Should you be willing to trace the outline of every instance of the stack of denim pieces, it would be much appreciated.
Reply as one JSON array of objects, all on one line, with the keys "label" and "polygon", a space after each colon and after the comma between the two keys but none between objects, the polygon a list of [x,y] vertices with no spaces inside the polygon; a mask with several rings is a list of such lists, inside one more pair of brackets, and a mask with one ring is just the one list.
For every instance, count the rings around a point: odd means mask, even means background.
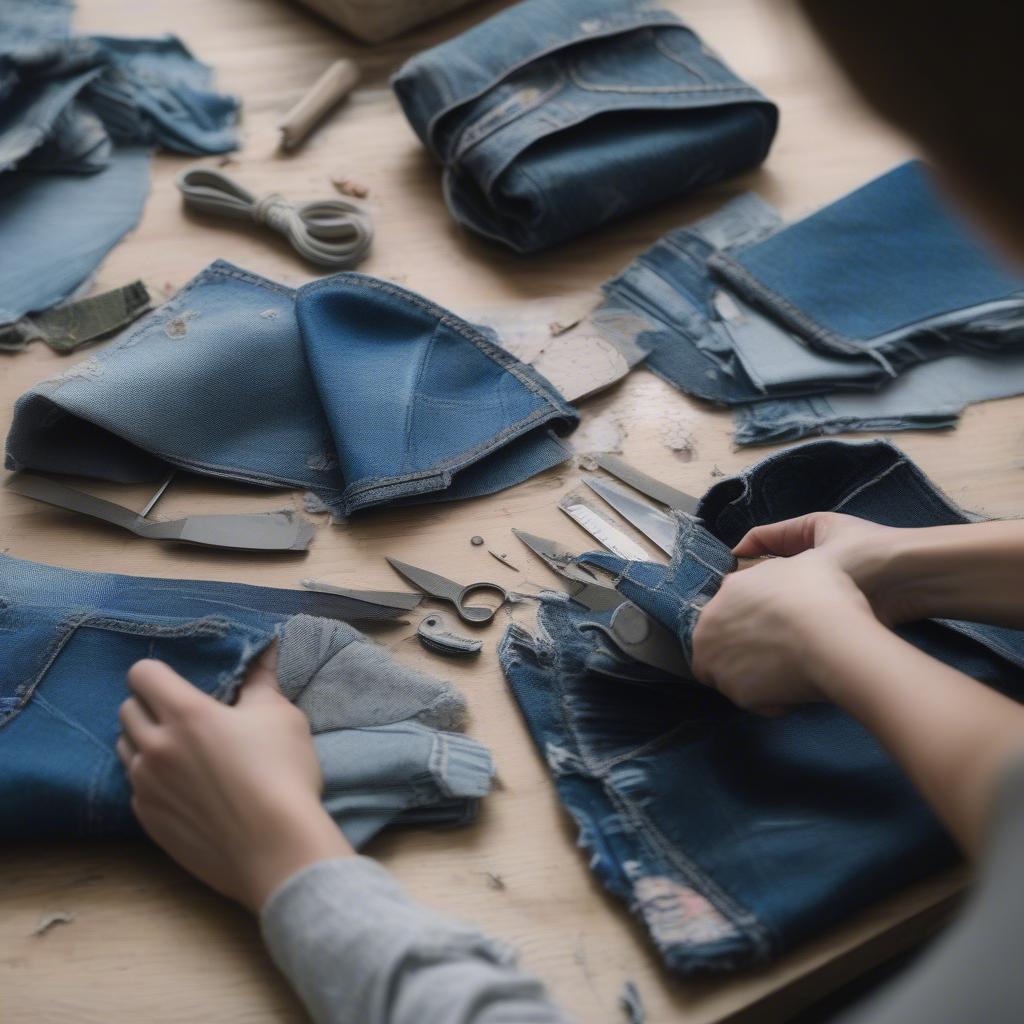
[{"label": "stack of denim pieces", "polygon": [[650,351],[646,365],[682,391],[713,402],[736,406],[737,442],[751,444],[790,440],[817,433],[955,426],[960,411],[969,403],[1024,393],[1024,279],[1001,266],[968,232],[935,193],[921,164],[912,162],[900,166],[800,222],[784,228],[776,212],[752,194],[742,196],[705,219],[667,234],[604,287],[606,312],[629,311],[647,321],[635,340]]},{"label": "stack of denim pieces", "polygon": [[452,216],[470,229],[523,253],[540,250],[640,209],[761,164],[768,152],[777,126],[778,110],[760,92],[740,79],[674,14],[631,0],[526,0],[405,63],[392,84],[412,127],[428,150],[444,166],[443,192]]},{"label": "stack of denim pieces", "polygon": [[322,617],[333,613],[331,596],[209,581],[145,578],[75,571],[0,557],[0,780],[0,838],[19,839],[129,834],[139,830],[130,809],[130,789],[115,750],[119,705],[127,698],[126,671],[141,657],[164,660],[201,690],[225,702],[232,701],[251,661],[276,638],[278,642],[278,672],[282,692],[308,716],[324,780],[323,803],[353,844],[360,846],[387,825],[457,823],[472,819],[479,799],[489,791],[493,769],[489,751],[457,730],[465,711],[464,699],[450,685],[400,665],[348,623]]},{"label": "stack of denim pieces", "polygon": [[158,481],[170,467],[266,487],[303,488],[310,496],[310,509],[327,510],[339,518],[370,507],[471,497],[507,488],[565,460],[570,452],[557,435],[575,428],[579,416],[541,376],[455,315],[396,285],[361,274],[344,273],[318,280],[296,291],[218,260],[169,301],[127,330],[106,349],[35,387],[18,400],[7,442],[6,467],[89,476],[119,482]]},{"label": "stack of denim pieces", "polygon": [[0,221],[4,226],[4,245],[0,257],[0,325],[17,322],[24,314],[49,309],[85,283],[102,258],[139,219],[148,187],[148,147],[159,146],[190,154],[217,153],[236,148],[236,99],[212,92],[210,70],[196,61],[180,41],[172,37],[149,39],[73,36],[69,27],[73,5],[65,0],[0,0]]},{"label": "stack of denim pieces", "polygon": [[[667,966],[681,973],[728,970],[764,962],[952,862],[956,851],[937,819],[878,741],[852,718],[831,705],[807,705],[775,719],[742,711],[713,691],[632,662],[608,644],[589,611],[553,593],[542,600],[536,637],[517,625],[508,629],[499,651],[504,672],[599,879],[642,919]],[[899,528],[970,522],[901,452],[883,440],[863,443],[818,441],[771,456],[735,478],[721,480],[704,495],[694,518],[680,514],[675,554],[669,566],[626,561],[602,552],[586,556],[591,564],[615,575],[620,592],[674,632],[688,658],[697,616],[735,564],[730,548],[753,526],[821,510],[835,510]],[[923,621],[898,628],[900,635],[929,654],[1018,699],[1024,698],[1024,631],[953,621]]]}]

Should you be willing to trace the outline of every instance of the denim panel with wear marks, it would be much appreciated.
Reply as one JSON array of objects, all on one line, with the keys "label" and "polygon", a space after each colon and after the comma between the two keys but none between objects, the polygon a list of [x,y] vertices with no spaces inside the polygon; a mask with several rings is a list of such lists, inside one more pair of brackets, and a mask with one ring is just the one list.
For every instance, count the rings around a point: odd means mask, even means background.
[{"label": "denim panel with wear marks", "polygon": [[130,809],[128,785],[116,753],[119,706],[129,695],[124,676],[138,658],[163,659],[200,690],[221,701],[232,702],[252,660],[276,639],[283,692],[308,716],[324,781],[324,804],[353,844],[362,844],[387,825],[428,821],[457,823],[472,819],[477,801],[489,790],[493,769],[488,751],[473,739],[456,732],[465,712],[464,700],[450,685],[401,665],[348,624],[320,617],[338,611],[330,596],[210,581],[155,579],[75,571],[0,556],[0,805],[0,836],[17,838],[124,834],[138,831]]},{"label": "denim panel with wear marks", "polygon": [[[535,637],[517,625],[508,631],[499,650],[506,677],[566,806],[578,823],[596,875],[643,919],[666,965],[682,973],[730,970],[766,961],[858,913],[864,906],[951,863],[956,850],[936,818],[877,740],[846,714],[825,704],[799,708],[782,718],[768,719],[742,711],[708,688],[662,675],[622,656],[592,624],[596,616],[563,597],[544,597]],[[920,527],[973,521],[931,483],[903,453],[886,442],[848,443],[821,441],[786,450],[709,489],[694,517],[681,516],[674,560],[668,566],[626,561],[602,552],[587,559],[616,577],[619,590],[677,635],[688,657],[698,612],[734,565],[730,550],[751,527],[814,511],[835,510],[895,527]],[[931,655],[1018,700],[1024,698],[1024,632],[961,622],[925,621],[899,628],[900,636]]]},{"label": "denim panel with wear marks", "polygon": [[257,485],[302,488],[311,492],[337,517],[380,504],[469,497],[501,490],[563,461],[569,452],[554,434],[574,428],[579,417],[547,381],[453,314],[402,288],[359,274],[344,272],[294,291],[219,260],[107,349],[32,389],[18,401],[7,447],[8,467],[81,474],[126,482],[159,478],[168,465]]},{"label": "denim panel with wear marks", "polygon": [[523,252],[537,251],[622,216],[759,164],[766,156],[777,126],[777,108],[755,89],[740,79],[675,15],[643,3],[614,0],[526,0],[408,61],[393,79],[393,87],[415,132],[444,167],[443,190],[451,214],[468,228]]}]

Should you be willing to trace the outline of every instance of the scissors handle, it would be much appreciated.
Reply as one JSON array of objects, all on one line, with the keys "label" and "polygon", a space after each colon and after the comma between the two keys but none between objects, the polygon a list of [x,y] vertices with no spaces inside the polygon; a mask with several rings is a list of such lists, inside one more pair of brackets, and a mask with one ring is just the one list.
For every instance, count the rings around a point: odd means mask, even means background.
[{"label": "scissors handle", "polygon": [[[477,582],[465,586],[460,592],[454,604],[461,618],[467,622],[479,624],[489,623],[508,599],[508,591],[496,584],[488,582]],[[484,606],[465,605],[466,596],[479,591],[488,591],[498,595],[501,599],[498,605],[493,608]]]}]

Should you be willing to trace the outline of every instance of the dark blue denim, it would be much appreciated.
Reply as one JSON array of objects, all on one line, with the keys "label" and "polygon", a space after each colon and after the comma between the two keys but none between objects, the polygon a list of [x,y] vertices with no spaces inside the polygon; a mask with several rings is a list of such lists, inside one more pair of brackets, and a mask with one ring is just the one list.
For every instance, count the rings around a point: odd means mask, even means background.
[{"label": "dark blue denim", "polygon": [[20,397],[7,443],[7,466],[90,476],[124,482],[159,479],[170,464],[198,473],[269,487],[304,488],[338,516],[378,505],[466,498],[501,490],[565,460],[569,452],[554,433],[574,428],[579,416],[543,378],[458,317],[415,294],[384,281],[354,273],[339,274],[293,290],[219,261],[204,271],[170,301],[132,326],[112,345]]},{"label": "dark blue denim", "polygon": [[138,658],[162,658],[201,690],[227,703],[233,700],[250,661],[277,637],[281,689],[308,716],[325,783],[324,804],[352,842],[362,844],[387,824],[465,821],[488,789],[492,772],[489,753],[470,738],[454,732],[465,706],[449,685],[400,666],[346,623],[313,616],[334,615],[338,605],[327,595],[197,580],[153,579],[74,571],[0,556],[0,837],[10,839],[128,834],[139,830],[129,807],[129,788],[115,750],[119,706],[128,695],[125,673]]},{"label": "dark blue denim", "polygon": [[[537,637],[513,625],[500,646],[502,665],[532,735],[550,768],[562,801],[576,821],[598,878],[643,920],[668,967],[683,973],[729,970],[765,962],[956,859],[955,849],[934,815],[877,741],[854,720],[830,705],[805,706],[775,720],[743,712],[712,691],[628,662],[585,624],[595,616],[562,598],[549,597],[542,603]],[[619,590],[676,633],[687,655],[698,613],[734,565],[730,549],[750,527],[817,510],[837,510],[891,526],[916,527],[967,522],[971,519],[935,488],[902,452],[885,442],[849,443],[822,441],[783,451],[710,488],[693,518],[681,515],[675,555],[669,566],[624,561],[602,552],[589,559],[617,576]],[[924,651],[1017,699],[1024,698],[1024,632],[960,622],[928,621],[901,627],[900,634]]]},{"label": "dark blue denim", "polygon": [[760,164],[767,154],[777,126],[777,108],[755,89],[740,79],[676,16],[643,3],[618,0],[524,0],[451,40],[411,58],[394,77],[393,87],[415,132],[444,168],[444,195],[453,217],[473,230],[523,253],[542,249],[635,211]]}]

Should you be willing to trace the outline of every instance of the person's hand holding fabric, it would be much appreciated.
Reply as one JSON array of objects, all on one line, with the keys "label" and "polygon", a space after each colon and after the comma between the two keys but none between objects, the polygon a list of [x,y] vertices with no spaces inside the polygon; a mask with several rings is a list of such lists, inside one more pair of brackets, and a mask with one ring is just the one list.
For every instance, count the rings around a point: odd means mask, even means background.
[{"label": "person's hand holding fabric", "polygon": [[[827,664],[826,650],[837,633],[861,631],[867,634],[880,627],[864,594],[831,557],[812,549],[791,557],[773,559],[727,576],[715,597],[702,610],[693,635],[693,671],[698,680],[714,687],[742,708],[764,714],[780,713],[786,706],[825,699],[821,672]],[[750,534],[734,552],[748,545]]]},{"label": "person's hand holding fabric", "polygon": [[133,790],[132,808],[145,832],[184,868],[210,886],[257,912],[275,888],[302,868],[319,861],[353,854],[349,844],[320,804],[322,780],[306,717],[279,692],[276,677],[276,648],[271,648],[253,665],[234,706],[227,706],[198,690],[164,663],[152,660],[139,661],[128,671],[128,685],[134,695],[123,703],[120,716],[123,732],[117,747]]}]

